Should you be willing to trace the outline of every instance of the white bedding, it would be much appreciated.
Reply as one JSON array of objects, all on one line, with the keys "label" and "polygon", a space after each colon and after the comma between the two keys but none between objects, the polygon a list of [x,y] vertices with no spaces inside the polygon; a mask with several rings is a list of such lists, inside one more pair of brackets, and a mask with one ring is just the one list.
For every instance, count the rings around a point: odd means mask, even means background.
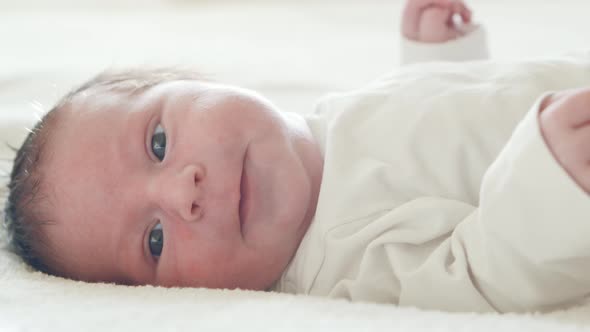
[{"label": "white bedding", "polygon": [[[39,10],[35,0],[17,2],[0,0],[0,140],[18,144],[34,119],[37,108],[46,109],[64,92],[93,73],[112,65],[177,64],[195,66],[219,80],[240,84],[260,90],[287,111],[308,112],[316,98],[326,92],[356,87],[397,65],[397,29],[400,1],[375,0],[319,1],[224,1],[154,0],[140,9],[137,1],[108,1],[109,7],[101,9],[90,1],[57,1],[51,6],[45,1]],[[566,331],[590,328],[590,304],[544,315],[485,315],[426,312],[405,308],[264,293],[194,289],[168,289],[87,284],[50,277],[28,270],[11,254],[0,250],[0,331],[42,330],[130,330],[153,331],[182,329],[231,331],[239,329],[256,331],[295,330],[322,331],[329,330],[464,331]],[[477,16],[488,27],[493,57],[501,59],[559,54],[572,49],[590,47],[590,3],[586,0],[471,0]],[[11,156],[2,143],[0,157]]]}]

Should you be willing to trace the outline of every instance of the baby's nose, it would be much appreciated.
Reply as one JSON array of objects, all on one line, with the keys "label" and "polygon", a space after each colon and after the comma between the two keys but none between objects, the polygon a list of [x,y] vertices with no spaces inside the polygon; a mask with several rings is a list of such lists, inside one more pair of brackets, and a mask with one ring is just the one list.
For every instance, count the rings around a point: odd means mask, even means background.
[{"label": "baby's nose", "polygon": [[159,182],[159,193],[155,196],[159,196],[159,203],[166,212],[170,215],[178,217],[185,221],[198,221],[202,216],[204,212],[204,195],[205,169],[200,165],[192,164],[186,166],[178,172],[170,172],[168,176],[162,176]]}]

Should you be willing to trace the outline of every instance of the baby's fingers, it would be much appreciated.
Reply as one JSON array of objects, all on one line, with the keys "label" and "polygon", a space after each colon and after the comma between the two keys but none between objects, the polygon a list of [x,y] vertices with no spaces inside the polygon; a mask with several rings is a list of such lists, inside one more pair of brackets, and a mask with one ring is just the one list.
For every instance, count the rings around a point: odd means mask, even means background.
[{"label": "baby's fingers", "polygon": [[[409,39],[429,43],[441,43],[464,35],[468,33],[472,30],[471,22],[472,18],[471,10],[460,0],[408,0],[403,13],[401,29],[403,35]],[[460,21],[454,19],[460,17]]]},{"label": "baby's fingers", "polygon": [[454,1],[452,5],[452,9],[454,14],[459,14],[464,24],[468,24],[471,22],[472,18],[472,11],[468,8],[466,4],[461,1]]},{"label": "baby's fingers", "polygon": [[403,35],[407,38],[420,41],[419,32],[419,28],[423,18],[424,11],[426,11],[430,8],[447,8],[450,10],[453,5],[453,0],[407,0],[406,5],[402,13],[402,19],[401,30]]},{"label": "baby's fingers", "polygon": [[432,6],[436,6],[441,7],[450,8],[455,5],[455,1],[454,0],[408,0],[407,6],[421,10],[428,7]]}]

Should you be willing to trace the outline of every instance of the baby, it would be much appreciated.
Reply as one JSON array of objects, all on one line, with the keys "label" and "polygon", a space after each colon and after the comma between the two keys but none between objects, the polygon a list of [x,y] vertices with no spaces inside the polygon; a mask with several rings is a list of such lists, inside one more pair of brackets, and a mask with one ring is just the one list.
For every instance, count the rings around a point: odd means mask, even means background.
[{"label": "baby", "polygon": [[[433,65],[429,76],[412,65],[357,91],[329,96],[320,102],[315,113],[305,116],[281,112],[255,92],[206,80],[191,72],[135,71],[102,74],[64,97],[36,126],[16,155],[5,216],[15,250],[32,266],[45,272],[78,280],[139,285],[253,289],[317,295],[455,311],[522,311],[550,309],[579,300],[590,291],[590,207],[587,194],[590,190],[590,88],[579,88],[590,84],[590,59],[497,66],[480,62],[463,64],[471,69],[457,74],[458,64]],[[402,16],[403,56],[406,62],[432,59],[457,60],[482,57],[486,54],[483,29],[471,24],[471,11],[459,0],[408,0]]]}]

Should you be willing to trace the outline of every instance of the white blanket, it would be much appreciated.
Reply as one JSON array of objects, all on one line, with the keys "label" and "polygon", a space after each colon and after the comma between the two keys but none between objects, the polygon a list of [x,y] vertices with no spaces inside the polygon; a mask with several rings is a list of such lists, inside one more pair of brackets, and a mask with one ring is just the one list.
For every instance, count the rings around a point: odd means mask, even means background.
[{"label": "white blanket", "polygon": [[513,331],[577,331],[590,328],[590,305],[544,315],[453,314],[421,311],[416,309],[363,303],[356,303],[282,294],[240,291],[225,291],[201,289],[169,289],[149,287],[131,287],[102,284],[89,284],[45,276],[37,272],[27,271],[18,260],[3,252],[0,257],[0,331],[46,330],[51,331],[167,331],[185,330],[204,331],[328,331],[478,331],[482,332]]},{"label": "white blanket", "polygon": [[[310,111],[313,100],[327,91],[352,88],[392,68],[397,62],[397,30],[400,2],[395,0],[337,1],[304,1],[208,2],[192,6],[186,1],[171,1],[181,8],[160,5],[138,11],[134,8],[63,11],[45,5],[43,10],[30,11],[28,7],[34,0],[17,2],[0,0],[0,140],[18,144],[33,120],[36,108],[46,109],[76,82],[109,65],[178,63],[196,65],[224,81],[238,83],[260,90],[288,111]],[[408,308],[256,292],[140,287],[88,284],[51,277],[26,269],[19,259],[0,249],[0,331],[50,330],[61,331],[172,331],[181,329],[203,331],[324,331],[328,330],[385,331],[570,331],[590,329],[590,303],[563,311],[539,315],[485,315],[426,312]],[[539,0],[473,0],[477,18],[485,22],[489,30],[493,58],[504,58],[556,54],[575,48],[587,47],[590,37],[589,2],[585,0],[545,1]],[[10,156],[9,152],[1,145],[0,156]],[[62,0],[62,7],[81,2]],[[127,0],[135,7],[140,2]],[[109,1],[118,5],[126,1]]]}]

